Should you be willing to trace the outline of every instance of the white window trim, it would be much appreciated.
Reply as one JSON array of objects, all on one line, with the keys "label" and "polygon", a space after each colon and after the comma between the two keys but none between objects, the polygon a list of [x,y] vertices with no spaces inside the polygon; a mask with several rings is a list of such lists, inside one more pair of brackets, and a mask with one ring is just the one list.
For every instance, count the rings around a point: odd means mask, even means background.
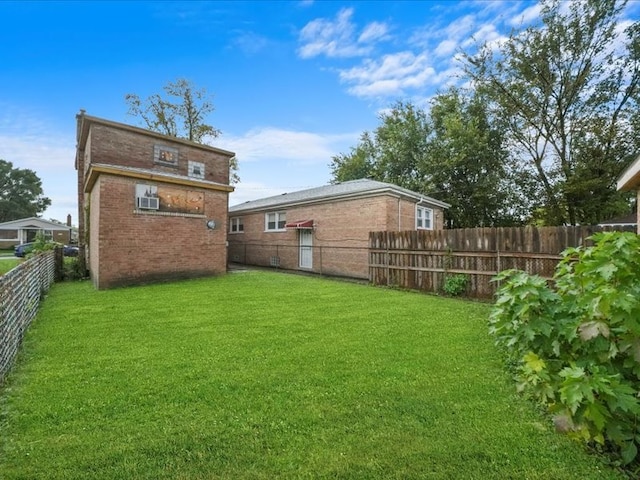
[{"label": "white window trim", "polygon": [[[229,229],[229,233],[232,234],[239,234],[244,233],[244,225],[243,218],[241,217],[231,217],[230,220]],[[242,230],[238,229],[237,228],[234,232],[233,227],[234,223],[238,226],[242,224],[243,228]]]},{"label": "white window trim", "polygon": [[[194,178],[201,179],[205,179],[205,164],[201,162],[197,162],[189,160],[188,163],[188,176]],[[200,173],[195,173],[197,168],[197,171]]]},{"label": "white window trim", "polygon": [[[433,209],[425,206],[416,205],[415,218],[415,226],[416,230],[434,230],[434,213]],[[423,213],[429,212],[429,226],[427,227],[424,226],[424,222],[426,217],[423,214],[422,219],[423,226],[418,226],[418,213],[421,209]]]},{"label": "white window trim", "polygon": [[[283,220],[280,220],[280,216],[284,216],[285,218],[284,222],[286,225],[286,211],[277,211],[275,212],[269,212],[265,213],[265,232],[285,232],[287,228],[277,228],[278,223],[279,223]],[[269,215],[270,215],[275,213],[276,217],[276,228],[272,229],[269,229],[268,225],[269,221]]]}]

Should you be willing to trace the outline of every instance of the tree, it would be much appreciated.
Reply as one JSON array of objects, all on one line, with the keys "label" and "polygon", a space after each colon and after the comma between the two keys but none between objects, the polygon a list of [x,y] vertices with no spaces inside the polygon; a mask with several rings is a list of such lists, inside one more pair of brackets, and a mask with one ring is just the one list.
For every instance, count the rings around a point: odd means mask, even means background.
[{"label": "tree", "polygon": [[431,127],[431,134],[428,140],[428,151],[423,168],[424,175],[429,176],[437,197],[451,204],[447,215],[454,227],[500,226],[518,224],[526,218],[528,203],[520,187],[515,182],[510,169],[502,132],[491,124],[486,100],[473,92],[465,93],[457,89],[452,89],[438,95],[432,100],[429,116]]},{"label": "tree", "polygon": [[538,197],[545,199],[538,209],[545,224],[595,223],[607,216],[629,212],[628,195],[616,192],[616,179],[639,149],[638,132],[633,117],[637,115],[637,100],[640,82],[640,29],[637,22],[627,27],[621,36],[619,19],[626,2],[611,0],[592,0],[565,2],[558,0],[542,0],[541,25],[513,32],[505,42],[496,48],[489,45],[483,46],[475,56],[466,55],[466,71],[480,91],[488,97],[494,107],[494,115],[503,121],[512,157],[518,160],[519,173],[534,180]]},{"label": "tree", "polygon": [[334,181],[344,181],[367,177],[394,184],[418,191],[424,190],[424,180],[421,169],[427,149],[426,144],[429,128],[425,113],[410,103],[398,102],[389,110],[379,116],[381,124],[372,134],[364,131],[358,145],[351,149],[351,154],[340,154],[332,158],[331,167]]},{"label": "tree", "polygon": [[499,131],[490,125],[485,101],[480,96],[466,95],[455,89],[435,96],[428,113],[409,103],[397,102],[389,111],[380,116],[381,124],[372,134],[366,132],[361,136],[360,143],[347,154],[340,154],[332,158],[333,181],[343,181],[366,177],[396,184],[452,204],[446,214],[448,222],[457,227],[468,227],[496,225],[509,225],[521,222],[523,212],[518,206],[522,199],[517,198],[506,166],[507,157],[502,145],[503,139]]},{"label": "tree", "polygon": [[0,222],[5,222],[22,218],[37,216],[46,210],[51,204],[51,200],[43,195],[42,183],[34,171],[27,169],[14,168],[12,163],[4,160],[0,159]]},{"label": "tree", "polygon": [[[220,130],[206,123],[207,116],[215,110],[212,99],[207,93],[205,89],[195,89],[191,82],[185,79],[179,79],[174,82],[168,82],[163,88],[169,99],[164,98],[159,94],[153,94],[144,101],[136,94],[125,94],[125,101],[128,105],[128,114],[140,118],[148,129],[167,135],[186,139],[197,143],[208,144],[221,134]],[[230,183],[236,183],[240,180],[237,173],[238,167],[237,160],[233,158],[230,164]]]}]

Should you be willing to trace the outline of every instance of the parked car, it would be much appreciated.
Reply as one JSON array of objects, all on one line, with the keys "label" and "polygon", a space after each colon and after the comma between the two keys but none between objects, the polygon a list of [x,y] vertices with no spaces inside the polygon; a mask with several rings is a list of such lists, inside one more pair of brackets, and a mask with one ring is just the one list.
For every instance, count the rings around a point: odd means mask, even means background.
[{"label": "parked car", "polygon": [[[16,257],[24,257],[33,250],[34,246],[34,242],[30,242],[15,246],[14,253]],[[75,245],[68,245],[56,244],[60,247],[62,247],[64,256],[73,257],[77,257],[79,252],[79,247]]]},{"label": "parked car", "polygon": [[73,257],[77,257],[79,252],[79,247],[75,245],[64,245],[63,248],[63,255],[66,256]]},{"label": "parked car", "polygon": [[14,251],[14,255],[17,257],[25,257],[34,247],[33,241],[28,243],[26,243],[15,246]]}]

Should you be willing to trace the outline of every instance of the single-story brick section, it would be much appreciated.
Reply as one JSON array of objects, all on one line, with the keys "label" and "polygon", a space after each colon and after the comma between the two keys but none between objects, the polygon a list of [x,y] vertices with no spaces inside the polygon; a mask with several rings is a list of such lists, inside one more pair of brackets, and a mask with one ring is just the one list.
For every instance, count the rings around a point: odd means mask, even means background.
[{"label": "single-story brick section", "polygon": [[[640,205],[640,155],[622,174],[619,178],[617,184],[618,190],[624,190],[628,191],[635,190],[638,199],[637,204]],[[639,208],[636,215],[637,217],[636,222],[637,228],[636,232],[640,233],[640,208]]]},{"label": "single-story brick section", "polygon": [[446,203],[392,184],[366,179],[359,179],[260,199],[233,206],[229,209],[229,262],[282,268],[364,279],[368,278],[368,260],[369,232],[432,229],[443,229],[443,211],[450,206]]},{"label": "single-story brick section", "polygon": [[132,284],[226,273],[227,257],[228,193],[234,190],[229,184],[229,164],[235,153],[142,129],[90,116],[81,111],[77,118],[77,148],[75,164],[78,174],[79,242],[82,254],[95,286],[100,289]]},{"label": "single-story brick section", "polygon": [[26,218],[0,223],[0,248],[10,248],[16,245],[34,241],[38,233],[41,233],[45,239],[64,244],[68,244],[72,241],[74,230],[71,225],[71,221],[69,217],[66,224],[48,221],[38,217],[30,217]]}]

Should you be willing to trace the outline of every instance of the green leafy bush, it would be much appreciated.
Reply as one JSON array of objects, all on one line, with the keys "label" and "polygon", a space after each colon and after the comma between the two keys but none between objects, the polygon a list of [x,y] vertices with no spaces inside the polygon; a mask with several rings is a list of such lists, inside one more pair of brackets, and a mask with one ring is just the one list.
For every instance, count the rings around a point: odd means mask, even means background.
[{"label": "green leafy bush", "polygon": [[443,290],[447,295],[456,296],[462,295],[466,290],[468,279],[466,275],[458,274],[447,276],[444,282],[443,286]]},{"label": "green leafy bush", "polygon": [[63,262],[63,280],[70,281],[80,280],[85,279],[87,275],[82,263],[79,261],[78,257],[64,257]]},{"label": "green leafy bush", "polygon": [[638,394],[640,387],[640,236],[630,233],[609,232],[593,235],[594,246],[567,249],[556,269],[551,287],[544,278],[512,270],[500,273],[495,279],[501,283],[490,318],[490,331],[516,371],[518,387],[548,409],[558,430],[593,444],[597,444],[619,456],[624,464],[639,465],[638,448],[640,441],[640,405]]}]

